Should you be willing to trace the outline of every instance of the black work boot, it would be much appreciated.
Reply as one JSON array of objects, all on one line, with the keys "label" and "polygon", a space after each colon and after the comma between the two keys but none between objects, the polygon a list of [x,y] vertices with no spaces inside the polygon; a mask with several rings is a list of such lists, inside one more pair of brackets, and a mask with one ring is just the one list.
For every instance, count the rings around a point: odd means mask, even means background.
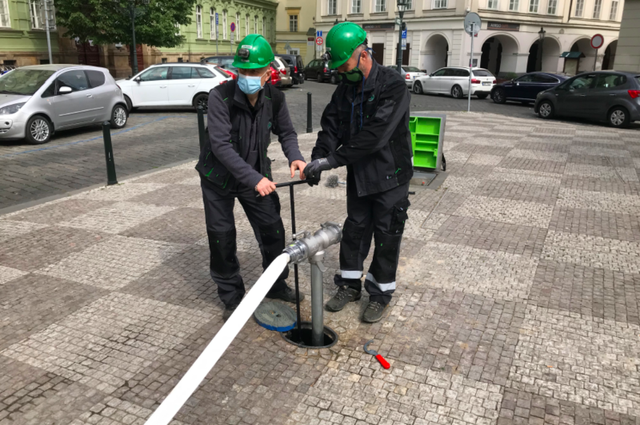
[{"label": "black work boot", "polygon": [[223,312],[223,321],[226,322],[236,309],[237,308],[239,304],[235,304],[230,306],[225,306],[225,308]]},{"label": "black work boot", "polygon": [[[271,290],[266,296],[266,298],[274,299],[278,299],[286,302],[295,303],[296,301],[296,297],[295,290],[287,286],[283,290],[275,291]],[[300,302],[304,301],[304,294],[300,293]]]},{"label": "black work boot", "polygon": [[325,307],[328,311],[335,312],[341,311],[349,302],[358,301],[361,297],[361,292],[349,287],[345,286],[340,286],[337,293],[326,303]]},{"label": "black work boot", "polygon": [[370,301],[365,310],[363,317],[363,321],[367,323],[374,323],[380,321],[387,306],[380,303],[374,301]]}]

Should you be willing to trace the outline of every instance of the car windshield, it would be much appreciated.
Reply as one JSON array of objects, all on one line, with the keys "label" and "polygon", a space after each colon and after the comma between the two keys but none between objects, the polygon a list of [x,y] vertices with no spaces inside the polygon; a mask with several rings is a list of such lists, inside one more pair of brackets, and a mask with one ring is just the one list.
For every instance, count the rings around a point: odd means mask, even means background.
[{"label": "car windshield", "polygon": [[405,72],[421,72],[418,68],[409,66],[408,66],[403,67],[403,68]]},{"label": "car windshield", "polygon": [[639,84],[640,82],[640,76],[636,76],[635,79],[636,79]]},{"label": "car windshield", "polygon": [[27,69],[17,69],[0,77],[0,94],[32,95],[53,75],[55,71]]},{"label": "car windshield", "polygon": [[473,70],[473,75],[476,76],[490,77],[493,76],[489,71],[477,69],[478,70]]}]

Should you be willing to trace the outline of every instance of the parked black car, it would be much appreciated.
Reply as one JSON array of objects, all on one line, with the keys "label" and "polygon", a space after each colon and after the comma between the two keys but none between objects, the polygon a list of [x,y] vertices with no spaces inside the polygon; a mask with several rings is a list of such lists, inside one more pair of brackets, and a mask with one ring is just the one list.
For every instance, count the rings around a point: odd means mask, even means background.
[{"label": "parked black car", "polygon": [[569,79],[557,86],[539,93],[534,108],[540,117],[548,119],[557,116],[585,118],[608,122],[613,127],[626,127],[633,121],[640,121],[640,74],[636,73],[609,71],[584,73]]},{"label": "parked black car", "polygon": [[524,102],[534,102],[538,93],[556,86],[567,79],[567,77],[549,73],[533,72],[521,76],[518,78],[495,85],[491,92],[491,97],[495,103],[504,103],[509,100]]},{"label": "parked black car", "polygon": [[277,54],[275,55],[285,60],[289,65],[291,69],[291,74],[293,78],[293,84],[303,84],[304,80],[303,71],[305,67],[302,58],[302,56],[293,54]]},{"label": "parked black car", "polygon": [[338,71],[335,69],[330,69],[328,65],[328,61],[317,59],[312,61],[305,67],[304,71],[304,75],[305,79],[317,79],[317,81],[321,83],[329,81],[333,84],[337,84],[339,81]]}]

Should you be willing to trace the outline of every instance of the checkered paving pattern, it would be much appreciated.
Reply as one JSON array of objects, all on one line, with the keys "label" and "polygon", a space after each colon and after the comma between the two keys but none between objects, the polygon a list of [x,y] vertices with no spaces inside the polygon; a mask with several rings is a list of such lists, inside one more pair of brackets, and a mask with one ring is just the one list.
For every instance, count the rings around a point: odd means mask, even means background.
[{"label": "checkered paving pattern", "polygon": [[[367,325],[360,321],[368,296],[336,313],[325,313],[325,322],[341,336],[334,348],[321,350],[299,348],[250,321],[171,424],[525,425],[640,425],[640,138],[637,131],[531,119],[509,119],[491,114],[448,114],[444,149],[448,162],[447,178],[438,190],[415,186],[399,259],[398,288],[382,322]],[[192,162],[33,207],[0,217],[0,424],[143,424],[222,326],[222,306],[209,274],[209,253],[199,180]],[[332,188],[296,186],[297,230],[315,231],[323,221],[345,221],[345,184]],[[257,242],[240,204],[235,205],[239,263],[248,290],[263,272]],[[324,299],[334,295],[333,275],[339,268],[337,245],[325,250]],[[299,265],[303,318],[310,318],[309,264]],[[289,181],[287,162],[275,143],[270,152],[276,182]],[[393,365],[386,371],[361,346],[369,340]],[[283,221],[288,234],[291,226],[288,190],[279,190]],[[308,158],[317,135],[300,135],[301,151]],[[325,172],[345,182],[346,168]]]}]

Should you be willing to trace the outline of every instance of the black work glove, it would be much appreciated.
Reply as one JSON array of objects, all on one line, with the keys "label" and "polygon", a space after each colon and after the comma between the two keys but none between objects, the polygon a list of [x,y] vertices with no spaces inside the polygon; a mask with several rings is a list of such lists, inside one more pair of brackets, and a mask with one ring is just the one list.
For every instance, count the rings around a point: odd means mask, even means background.
[{"label": "black work glove", "polygon": [[325,158],[320,158],[313,161],[307,164],[304,170],[304,174],[309,185],[311,186],[318,185],[319,183],[322,171],[328,170],[332,168],[327,159]]}]

